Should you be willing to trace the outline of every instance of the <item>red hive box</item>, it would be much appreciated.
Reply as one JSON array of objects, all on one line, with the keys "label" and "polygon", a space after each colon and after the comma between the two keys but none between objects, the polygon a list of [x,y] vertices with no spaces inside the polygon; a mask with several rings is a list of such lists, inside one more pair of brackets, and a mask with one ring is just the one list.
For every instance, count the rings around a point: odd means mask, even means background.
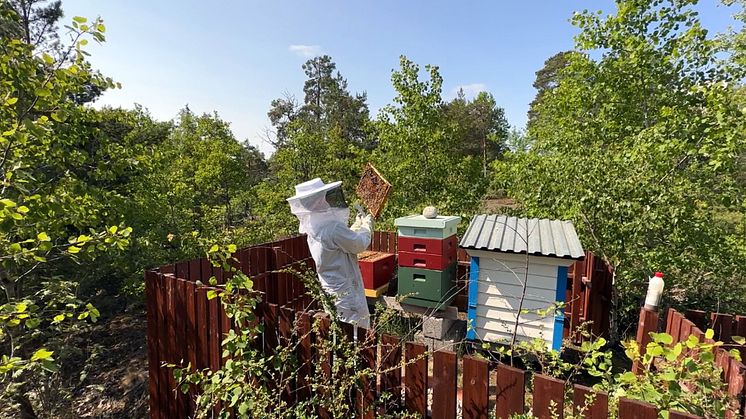
[{"label": "red hive box", "polygon": [[457,243],[456,234],[445,239],[429,238],[402,236],[398,236],[398,249],[399,253],[406,252],[415,253],[419,254],[423,253],[439,255],[455,255],[457,250]]},{"label": "red hive box", "polygon": [[366,251],[358,255],[358,262],[361,272],[365,289],[377,289],[389,283],[393,276],[396,260],[396,255],[389,253],[370,251]]},{"label": "red hive box", "polygon": [[400,251],[398,254],[399,262],[399,266],[443,271],[456,261],[456,250],[454,247],[453,251],[449,251],[448,254],[435,254],[416,252],[406,252]]}]

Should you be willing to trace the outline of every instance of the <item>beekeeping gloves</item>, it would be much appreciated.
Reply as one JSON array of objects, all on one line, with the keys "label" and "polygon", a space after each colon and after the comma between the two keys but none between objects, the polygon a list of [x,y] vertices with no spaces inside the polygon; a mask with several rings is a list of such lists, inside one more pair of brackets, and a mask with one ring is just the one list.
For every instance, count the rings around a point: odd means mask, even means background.
[{"label": "beekeeping gloves", "polygon": [[350,226],[350,230],[354,231],[358,231],[361,229],[363,220],[363,216],[359,213],[356,215],[356,219],[354,223]]},{"label": "beekeeping gloves", "polygon": [[374,223],[373,218],[371,214],[367,214],[362,218],[361,223],[361,227],[364,229],[368,230],[368,232],[372,232],[373,231]]}]

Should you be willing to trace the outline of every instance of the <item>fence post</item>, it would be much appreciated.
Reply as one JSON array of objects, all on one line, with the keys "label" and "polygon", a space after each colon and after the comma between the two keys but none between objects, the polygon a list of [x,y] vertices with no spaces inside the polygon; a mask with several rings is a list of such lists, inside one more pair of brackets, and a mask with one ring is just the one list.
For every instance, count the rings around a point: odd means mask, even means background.
[{"label": "fence post", "polygon": [[[651,341],[650,332],[657,332],[658,322],[658,312],[644,308],[641,308],[636,339],[641,357],[645,355],[647,344]],[[634,374],[639,374],[641,367],[637,361],[633,363],[632,370]]]}]

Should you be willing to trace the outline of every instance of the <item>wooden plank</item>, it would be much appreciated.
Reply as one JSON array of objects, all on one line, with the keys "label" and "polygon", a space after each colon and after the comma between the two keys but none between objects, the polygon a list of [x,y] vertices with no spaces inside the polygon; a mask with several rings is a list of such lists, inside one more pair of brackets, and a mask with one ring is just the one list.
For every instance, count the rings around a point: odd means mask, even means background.
[{"label": "wooden plank", "polygon": [[[197,286],[195,300],[197,328],[196,338],[197,344],[197,368],[202,369],[209,368],[210,364],[209,349],[209,306],[206,294],[206,286]],[[211,268],[209,260],[203,258],[200,262],[200,266],[201,278],[209,278],[211,274]],[[207,284],[207,280],[202,280],[203,284]]]},{"label": "wooden plank", "polygon": [[[167,327],[167,354],[164,361],[173,364],[177,364],[176,353],[177,349],[176,338],[175,304],[174,285],[175,278],[172,276],[164,276],[165,293],[165,302],[166,308],[165,315],[165,319]],[[169,412],[169,417],[183,417],[179,407],[178,399],[175,396],[176,383],[172,373],[172,369],[164,368],[167,372],[168,382]]]},{"label": "wooden plank", "polygon": [[[318,330],[316,338],[318,347],[321,347],[323,342],[329,339],[331,322],[329,315],[325,313],[320,313],[315,316],[315,319],[318,323]],[[318,352],[316,362],[321,365],[321,370],[322,380],[328,381],[331,377],[332,371],[332,354]],[[320,418],[331,418],[331,413],[322,406],[318,406],[317,413]],[[322,398],[327,396],[322,390],[320,395]]]},{"label": "wooden plank", "polygon": [[176,278],[180,278],[185,279],[189,278],[189,263],[188,261],[186,262],[179,262],[175,264],[175,268],[176,270],[175,274]]},{"label": "wooden plank", "polygon": [[584,261],[579,261],[571,265],[573,275],[572,282],[571,295],[568,301],[570,306],[568,311],[570,315],[569,336],[576,342],[580,342],[581,336],[578,329],[580,325],[581,309],[583,305],[584,301],[582,293],[582,280],[584,276]]},{"label": "wooden plank", "polygon": [[691,334],[693,327],[694,329],[694,324],[690,321],[684,318],[681,322],[681,326],[679,335],[681,341],[686,341]]},{"label": "wooden plank", "polygon": [[685,311],[685,318],[693,322],[695,326],[702,330],[706,330],[707,326],[706,317],[706,312],[701,310],[695,310],[689,309]]},{"label": "wooden plank", "polygon": [[[185,292],[184,294],[186,313],[186,348],[187,360],[190,366],[192,372],[196,370],[197,362],[197,334],[195,297],[196,293],[195,283],[191,281],[183,283]],[[197,393],[195,385],[190,385],[190,393],[188,393],[189,407],[189,413],[193,414],[196,408],[194,401]],[[198,264],[195,268],[199,269]],[[192,271],[190,266],[190,273]]]},{"label": "wooden plank", "polygon": [[156,292],[158,272],[153,271],[145,271],[145,292],[146,310],[147,332],[146,337],[147,341],[148,357],[149,383],[149,399],[150,417],[154,419],[157,418],[165,417],[165,412],[161,412],[159,396],[159,371],[161,360],[159,349],[159,326],[157,320],[157,310],[158,304]]},{"label": "wooden plank", "polygon": [[640,401],[623,398],[619,402],[619,414],[618,412],[619,419],[657,419],[658,417],[657,409],[651,404]]},{"label": "wooden plank", "polygon": [[165,287],[165,278],[163,274],[158,274],[156,278],[156,285],[155,289],[157,304],[157,322],[159,326],[159,351],[160,355],[159,360],[159,397],[158,395],[161,418],[168,418],[171,413],[171,406],[172,397],[169,376],[171,375],[168,369],[161,366],[163,362],[167,362],[169,358],[168,324],[166,318],[168,309],[167,304],[167,293]]},{"label": "wooden plank", "polygon": [[608,418],[608,394],[605,392],[597,392],[588,387],[586,387],[575,383],[573,394],[573,410],[576,417],[590,419],[604,419]]},{"label": "wooden plank", "polygon": [[[377,393],[375,376],[369,377],[362,377],[356,404],[356,410],[359,418],[371,419],[375,417],[375,411],[374,406]],[[358,343],[360,347],[361,365],[363,369],[367,368],[374,372],[377,364],[377,344],[374,332],[363,328],[358,328]]]},{"label": "wooden plank", "polygon": [[734,358],[729,356],[730,363],[729,368],[729,375],[727,383],[728,387],[727,389],[728,393],[739,405],[734,409],[726,413],[726,418],[734,418],[739,417],[739,413],[743,413],[743,398],[741,397],[744,393],[744,388],[746,381],[746,367]]},{"label": "wooden plank", "polygon": [[684,318],[682,314],[676,311],[672,319],[671,328],[671,333],[670,333],[673,338],[673,342],[676,343],[681,341],[681,323]]},{"label": "wooden plank", "polygon": [[454,352],[446,351],[438,351],[433,354],[433,394],[432,419],[456,419],[456,400],[457,378],[457,357]]},{"label": "wooden plank", "polygon": [[488,419],[489,397],[488,393],[489,387],[489,364],[486,360],[468,356],[463,357],[463,378],[462,415],[463,419]]},{"label": "wooden plank", "polygon": [[405,393],[405,405],[408,411],[425,417],[427,413],[427,393],[428,387],[427,383],[428,371],[428,367],[427,346],[419,343],[407,342],[405,346],[405,373],[404,377]]},{"label": "wooden plank", "polygon": [[381,367],[382,369],[380,393],[389,392],[390,396],[383,407],[383,412],[386,412],[399,409],[402,405],[401,396],[401,369],[402,349],[399,337],[383,334],[381,338]]},{"label": "wooden plank", "polygon": [[564,382],[555,378],[539,374],[534,376],[533,407],[533,414],[536,418],[543,419],[550,419],[555,418],[562,419],[564,416]]},{"label": "wooden plank", "polygon": [[314,363],[313,354],[312,317],[310,313],[306,312],[301,312],[298,318],[298,336],[299,342],[298,351],[299,371],[297,383],[297,400],[302,401],[307,400],[311,394],[308,378],[313,372],[313,367]]},{"label": "wooden plank", "polygon": [[721,341],[725,343],[730,343],[733,329],[733,316],[729,314],[717,313],[711,313],[711,317],[712,327],[715,333],[715,340]]},{"label": "wooden plank", "polygon": [[[293,346],[292,339],[292,331],[294,319],[294,311],[289,308],[281,308],[279,311],[279,319],[278,330],[280,345],[285,348]],[[286,386],[283,387],[281,398],[290,405],[292,405],[294,401],[294,394],[293,389],[295,386],[295,380],[289,380]]]},{"label": "wooden plank", "polygon": [[525,393],[526,371],[499,363],[496,369],[496,419],[508,419],[511,415],[524,413],[525,409]]},{"label": "wooden plank", "polygon": [[[636,340],[641,357],[645,355],[647,344],[651,342],[650,332],[657,332],[658,320],[658,315],[656,311],[641,308],[638,325]],[[638,362],[634,362],[631,370],[635,373],[639,373],[642,366]]]},{"label": "wooden plank", "polygon": [[671,335],[672,329],[671,331],[674,315],[675,317],[676,310],[672,308],[669,308],[666,313],[666,320],[665,333]]}]

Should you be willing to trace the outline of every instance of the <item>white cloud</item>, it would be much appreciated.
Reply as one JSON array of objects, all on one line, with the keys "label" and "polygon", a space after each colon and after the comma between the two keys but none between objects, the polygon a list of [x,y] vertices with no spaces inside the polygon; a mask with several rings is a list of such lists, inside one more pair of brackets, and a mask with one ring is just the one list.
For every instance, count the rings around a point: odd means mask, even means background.
[{"label": "white cloud", "polygon": [[466,84],[455,87],[451,92],[454,97],[458,94],[459,90],[463,90],[464,93],[467,98],[476,96],[479,92],[487,91],[487,86],[482,83],[472,83],[470,84]]},{"label": "white cloud", "polygon": [[296,44],[288,46],[289,51],[301,57],[308,58],[320,55],[321,51],[322,51],[321,46],[317,45],[309,45]]}]

